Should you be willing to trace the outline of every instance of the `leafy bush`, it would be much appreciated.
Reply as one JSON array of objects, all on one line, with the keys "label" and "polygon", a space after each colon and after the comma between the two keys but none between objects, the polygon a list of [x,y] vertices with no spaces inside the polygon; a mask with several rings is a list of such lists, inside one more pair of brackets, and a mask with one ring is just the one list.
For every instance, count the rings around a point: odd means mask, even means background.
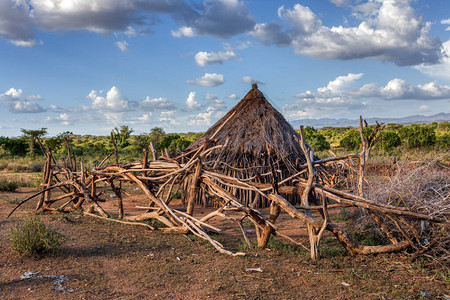
[{"label": "leafy bush", "polygon": [[380,147],[386,151],[390,152],[391,151],[395,148],[401,145],[401,140],[400,136],[394,131],[390,130],[388,131],[382,131],[381,134],[381,140]]},{"label": "leafy bush", "polygon": [[12,192],[16,191],[19,186],[19,185],[16,181],[9,179],[4,178],[0,178],[0,191],[7,191]]},{"label": "leafy bush", "polygon": [[56,231],[50,228],[43,223],[38,216],[31,216],[23,225],[19,225],[12,228],[9,233],[9,237],[12,243],[13,249],[20,253],[28,255],[34,254],[53,253],[59,252],[61,244],[62,235]]},{"label": "leafy bush", "polygon": [[433,126],[428,126],[413,124],[413,125],[402,127],[399,131],[399,136],[406,141],[408,148],[420,148],[429,147],[433,146],[436,142],[436,137],[435,132]]},{"label": "leafy bush", "polygon": [[25,139],[21,138],[17,138],[11,139],[7,137],[0,137],[0,148],[2,148],[7,153],[9,153],[9,155],[16,156],[24,157],[26,154],[28,150],[28,144]]},{"label": "leafy bush", "polygon": [[450,133],[445,133],[447,134],[440,135],[436,137],[436,144],[437,148],[444,151],[449,149],[450,147]]},{"label": "leafy bush", "polygon": [[313,127],[307,126],[304,131],[306,140],[313,150],[317,152],[326,150],[330,149],[330,143],[326,140],[325,136],[321,134]]},{"label": "leafy bush", "polygon": [[352,151],[353,150],[358,150],[360,145],[361,145],[361,140],[360,133],[355,129],[351,129],[346,132],[344,136],[340,141],[339,143],[339,147]]}]

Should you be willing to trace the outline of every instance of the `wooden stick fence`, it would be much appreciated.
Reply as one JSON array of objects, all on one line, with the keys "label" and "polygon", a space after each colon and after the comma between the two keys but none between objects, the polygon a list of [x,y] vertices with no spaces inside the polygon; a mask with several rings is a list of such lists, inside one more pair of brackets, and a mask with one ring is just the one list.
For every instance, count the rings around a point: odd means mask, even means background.
[{"label": "wooden stick fence", "polygon": [[[350,254],[363,254],[388,252],[401,250],[409,247],[418,252],[424,252],[434,244],[424,245],[420,242],[421,237],[414,228],[414,220],[424,220],[449,226],[448,216],[437,217],[411,211],[407,208],[377,203],[365,198],[363,191],[365,157],[373,142],[365,140],[364,147],[361,153],[316,160],[311,149],[304,140],[302,127],[299,142],[305,154],[307,163],[299,167],[297,173],[284,180],[278,180],[276,167],[272,165],[272,183],[263,183],[255,176],[249,179],[243,179],[218,172],[214,165],[205,165],[204,158],[214,149],[219,149],[225,145],[214,145],[212,140],[188,153],[174,158],[164,157],[157,158],[153,145],[149,147],[154,160],[148,162],[148,150],[144,151],[144,162],[119,165],[115,150],[115,164],[103,167],[109,156],[96,167],[87,171],[81,162],[77,172],[75,158],[67,144],[68,153],[65,161],[57,163],[50,151],[46,156],[42,189],[18,204],[8,217],[20,206],[31,199],[40,196],[36,208],[36,212],[66,212],[81,210],[85,215],[110,220],[116,222],[141,226],[152,230],[156,229],[144,221],[156,220],[165,225],[157,229],[168,233],[186,234],[191,233],[209,242],[219,252],[235,256],[245,254],[241,252],[235,253],[224,248],[222,244],[210,237],[209,232],[221,232],[221,229],[211,223],[212,219],[217,217],[226,218],[237,223],[247,245],[253,246],[243,227],[242,220],[247,219],[254,223],[257,239],[256,244],[261,247],[266,247],[271,234],[286,239],[290,242],[306,246],[279,232],[279,228],[274,224],[282,211],[304,223],[308,229],[310,254],[312,259],[318,259],[320,241],[325,231],[331,232]],[[391,243],[387,245],[365,246],[352,239],[349,233],[330,219],[328,211],[344,207],[353,207],[365,209],[386,235]],[[319,183],[316,179],[316,167],[334,161],[344,161],[351,157],[361,157],[359,188],[359,196],[335,189]],[[143,213],[136,215],[126,215],[122,186],[124,182],[135,184],[140,188],[149,201]],[[242,203],[236,194],[245,194],[246,190],[253,192],[260,198],[270,203],[269,217],[259,211]],[[118,219],[112,217],[102,208],[100,184],[106,185],[115,195],[118,209]],[[194,217],[195,198],[201,193],[217,206],[215,210],[202,218]],[[186,205],[185,212],[171,205],[174,193],[181,192]],[[295,207],[286,199],[286,195],[297,195],[301,197],[301,206]],[[62,194],[57,197],[53,191],[58,189]],[[394,233],[393,229],[400,231],[401,235]],[[428,237],[433,241],[440,237]],[[319,212],[318,216],[312,212]]]}]

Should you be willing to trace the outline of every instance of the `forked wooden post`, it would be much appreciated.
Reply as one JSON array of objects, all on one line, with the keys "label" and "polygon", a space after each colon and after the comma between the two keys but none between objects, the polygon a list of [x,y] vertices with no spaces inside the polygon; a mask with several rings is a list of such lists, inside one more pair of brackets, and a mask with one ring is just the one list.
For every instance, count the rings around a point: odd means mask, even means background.
[{"label": "forked wooden post", "polygon": [[[301,139],[300,141],[300,145],[304,153],[307,162],[308,170],[308,177],[305,189],[304,190],[301,199],[302,206],[306,207],[310,206],[309,196],[311,191],[315,176],[315,170],[313,165],[314,161],[314,156],[313,151],[307,143],[306,143],[304,135],[304,130],[303,125],[300,128],[300,135]],[[321,234],[317,235],[316,229],[311,223],[307,223],[308,232],[310,243],[311,260],[317,260],[319,256],[319,246]],[[308,217],[312,218],[311,210],[307,209],[305,212]],[[324,199],[324,204],[326,201]],[[323,232],[323,230],[320,231]]]}]

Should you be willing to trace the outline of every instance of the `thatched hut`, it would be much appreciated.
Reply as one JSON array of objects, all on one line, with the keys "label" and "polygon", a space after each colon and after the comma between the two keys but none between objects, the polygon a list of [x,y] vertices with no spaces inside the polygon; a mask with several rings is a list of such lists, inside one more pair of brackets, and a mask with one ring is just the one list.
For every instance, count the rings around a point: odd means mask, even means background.
[{"label": "thatched hut", "polygon": [[[207,141],[214,140],[216,144],[225,146],[212,152],[203,163],[221,173],[241,179],[257,178],[262,182],[271,183],[275,180],[280,181],[298,172],[297,167],[306,162],[305,156],[298,142],[300,136],[285,119],[282,114],[273,107],[266,99],[255,83],[252,88],[240,102],[200,137],[197,141],[190,145],[186,151],[188,152],[202,145]],[[260,207],[268,205],[264,200],[253,192],[240,192],[244,194],[234,194],[240,198],[242,204]],[[206,200],[201,192],[196,202],[207,204]],[[289,199],[292,204],[298,201],[298,196],[289,195]],[[272,169],[276,175],[274,179]],[[240,191],[231,191],[237,193]]]}]

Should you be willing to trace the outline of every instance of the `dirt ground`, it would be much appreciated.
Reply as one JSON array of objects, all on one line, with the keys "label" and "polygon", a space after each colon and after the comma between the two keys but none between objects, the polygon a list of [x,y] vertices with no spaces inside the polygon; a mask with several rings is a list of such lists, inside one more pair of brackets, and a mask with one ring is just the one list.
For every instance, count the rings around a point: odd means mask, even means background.
[{"label": "dirt ground", "polygon": [[[60,254],[39,256],[22,256],[13,250],[7,236],[11,226],[24,223],[37,201],[27,203],[8,219],[4,219],[18,202],[31,194],[31,188],[22,188],[13,193],[0,192],[0,299],[7,299],[168,299],[406,299],[450,299],[450,283],[424,261],[408,263],[404,254],[393,254],[350,257],[330,236],[326,236],[322,245],[322,260],[315,262],[310,260],[306,251],[299,247],[294,247],[275,241],[270,244],[271,249],[245,249],[237,226],[218,220],[220,227],[226,229],[223,235],[215,237],[228,249],[247,252],[245,257],[232,257],[215,252],[209,244],[190,235],[166,235],[160,232],[85,216],[76,213],[41,216],[42,221],[65,236]],[[305,238],[303,229],[299,223],[296,230],[288,229],[294,226],[289,216],[283,214],[276,224],[287,233],[299,239]],[[128,213],[138,205],[145,205],[145,198],[138,195],[125,198],[125,208]],[[104,207],[111,211],[115,208],[113,201],[109,199]],[[197,209],[197,215],[208,213],[208,209]],[[247,225],[251,237],[253,228]]]}]

